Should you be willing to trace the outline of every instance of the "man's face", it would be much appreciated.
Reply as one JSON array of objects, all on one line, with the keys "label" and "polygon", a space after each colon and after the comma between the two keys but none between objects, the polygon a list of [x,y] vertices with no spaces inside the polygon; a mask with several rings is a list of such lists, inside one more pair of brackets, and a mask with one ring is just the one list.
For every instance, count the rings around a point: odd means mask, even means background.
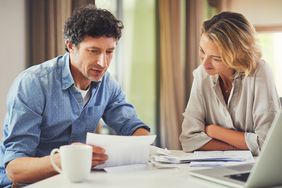
[{"label": "man's face", "polygon": [[224,74],[229,68],[224,65],[222,61],[223,61],[218,48],[216,44],[211,40],[209,38],[205,33],[203,33],[200,39],[200,43],[199,56],[207,73],[210,75],[220,74]]},{"label": "man's face", "polygon": [[69,48],[71,65],[76,70],[71,72],[76,79],[75,82],[92,81],[97,81],[101,80],[108,68],[112,59],[117,42],[116,38],[107,37],[103,37],[95,38],[88,36],[76,46],[67,41],[68,50]]}]

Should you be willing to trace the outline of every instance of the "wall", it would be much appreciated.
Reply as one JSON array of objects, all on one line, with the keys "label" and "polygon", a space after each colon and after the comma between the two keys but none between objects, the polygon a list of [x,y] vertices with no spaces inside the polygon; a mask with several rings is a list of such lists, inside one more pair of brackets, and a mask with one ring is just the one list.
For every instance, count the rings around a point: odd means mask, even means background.
[{"label": "wall", "polygon": [[27,50],[26,48],[27,40],[25,16],[26,13],[25,8],[25,4],[26,0],[0,0],[0,21],[1,25],[0,34],[0,43],[1,41],[0,50],[1,63],[0,76],[0,113],[0,139],[2,139],[2,134],[3,122],[6,111],[6,96],[11,83],[18,73],[22,71],[25,68],[27,56]]},{"label": "wall", "polygon": [[265,26],[282,25],[282,12],[281,14],[282,1],[280,0],[233,0],[229,3],[231,3],[231,10],[242,13],[251,21],[251,23],[257,26]]}]

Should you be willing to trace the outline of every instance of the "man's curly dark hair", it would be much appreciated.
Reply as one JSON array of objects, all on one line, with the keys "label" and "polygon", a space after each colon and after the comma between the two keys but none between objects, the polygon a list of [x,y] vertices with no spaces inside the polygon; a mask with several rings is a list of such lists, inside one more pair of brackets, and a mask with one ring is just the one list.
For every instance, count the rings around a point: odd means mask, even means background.
[{"label": "man's curly dark hair", "polygon": [[[67,19],[64,25],[64,38],[70,40],[73,44],[77,45],[83,41],[84,37],[89,36],[94,37],[94,38],[103,36],[108,37],[112,37],[119,40],[121,36],[123,27],[123,23],[112,15],[108,10],[96,8],[97,7],[91,4],[77,10],[72,16]],[[68,51],[67,47],[65,51]]]}]

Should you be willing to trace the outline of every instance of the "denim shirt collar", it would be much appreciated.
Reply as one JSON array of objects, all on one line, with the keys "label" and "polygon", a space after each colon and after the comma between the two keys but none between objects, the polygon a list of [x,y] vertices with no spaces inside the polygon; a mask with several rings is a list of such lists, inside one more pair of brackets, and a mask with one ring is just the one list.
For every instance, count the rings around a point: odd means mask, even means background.
[{"label": "denim shirt collar", "polygon": [[58,60],[63,62],[60,63],[62,67],[62,89],[65,90],[69,88],[73,85],[74,85],[74,81],[71,73],[70,66],[70,62],[69,53],[65,53],[63,57]]}]

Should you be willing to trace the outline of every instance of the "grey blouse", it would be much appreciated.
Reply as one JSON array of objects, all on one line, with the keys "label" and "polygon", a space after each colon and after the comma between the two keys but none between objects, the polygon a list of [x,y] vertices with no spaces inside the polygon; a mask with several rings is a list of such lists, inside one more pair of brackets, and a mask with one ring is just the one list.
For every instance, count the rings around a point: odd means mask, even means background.
[{"label": "grey blouse", "polygon": [[244,76],[238,73],[235,74],[232,85],[232,88],[227,105],[224,99],[219,83],[219,76],[209,76],[201,64],[193,73],[194,79],[188,104],[184,113],[184,120],[182,126],[182,132],[180,136],[180,140],[184,151],[189,152],[199,149],[201,147],[211,140],[211,138],[205,134],[205,126],[211,124],[216,124],[226,128],[232,129],[245,132],[245,137],[247,145],[250,150],[254,155],[258,155],[269,129],[275,116],[281,107],[270,68],[262,59],[257,65],[257,69],[253,75],[249,76]]}]

